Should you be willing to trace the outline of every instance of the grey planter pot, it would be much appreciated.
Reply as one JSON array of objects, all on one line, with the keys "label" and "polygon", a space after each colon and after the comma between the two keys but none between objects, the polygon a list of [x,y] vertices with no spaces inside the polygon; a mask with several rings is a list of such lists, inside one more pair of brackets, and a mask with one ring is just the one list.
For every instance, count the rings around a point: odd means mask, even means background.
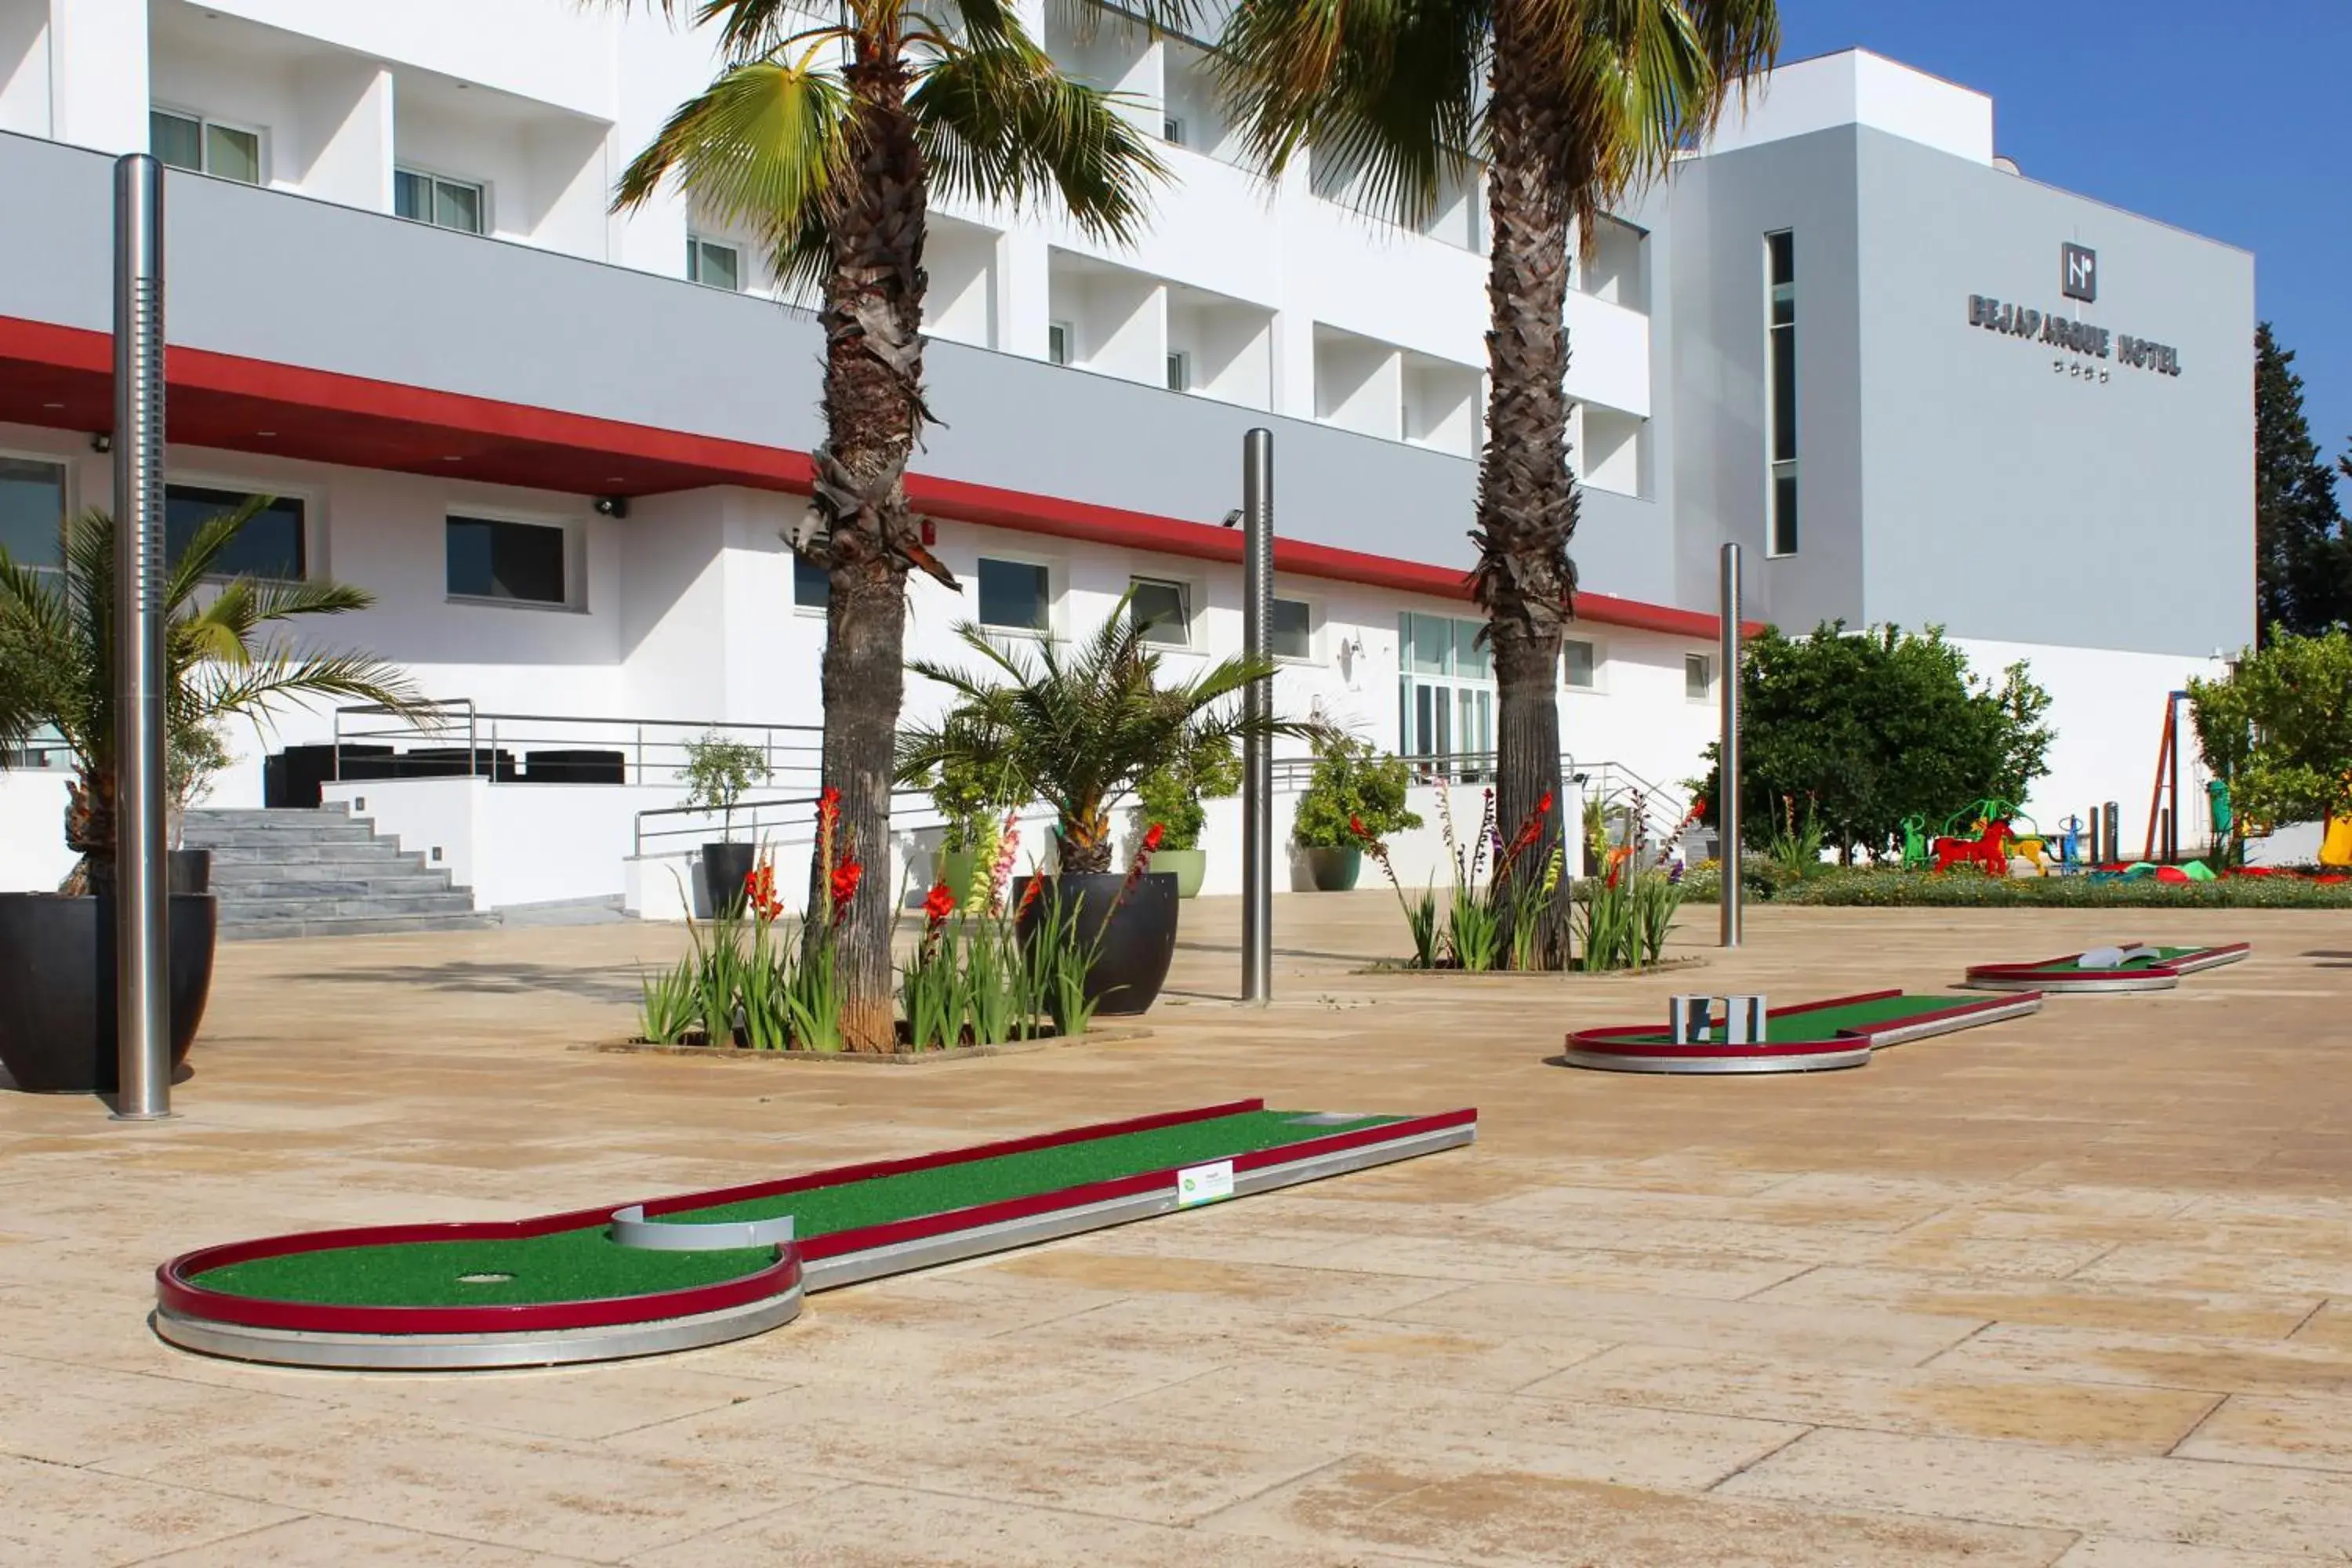
[{"label": "grey planter pot", "polygon": [[1357,846],[1342,847],[1309,847],[1306,851],[1314,888],[1318,891],[1346,891],[1354,889],[1360,874],[1362,852]]}]

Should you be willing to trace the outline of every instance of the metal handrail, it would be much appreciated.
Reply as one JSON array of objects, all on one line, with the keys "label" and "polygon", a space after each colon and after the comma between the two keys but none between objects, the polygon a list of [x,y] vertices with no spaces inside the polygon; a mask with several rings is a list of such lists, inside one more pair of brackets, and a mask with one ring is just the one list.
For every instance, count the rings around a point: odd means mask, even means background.
[{"label": "metal handrail", "polygon": [[[708,733],[751,740],[759,747],[771,774],[814,781],[821,755],[822,728],[816,725],[695,720],[483,711],[469,699],[431,699],[417,705],[430,713],[420,724],[379,704],[340,707],[334,716],[332,777],[343,779],[346,745],[463,732],[467,775],[480,776],[483,759],[490,758],[489,783],[507,783],[494,761],[503,748],[588,749],[619,752],[623,761],[623,782],[643,785],[676,783],[692,740]],[[373,718],[389,721],[378,726],[361,722]]]}]

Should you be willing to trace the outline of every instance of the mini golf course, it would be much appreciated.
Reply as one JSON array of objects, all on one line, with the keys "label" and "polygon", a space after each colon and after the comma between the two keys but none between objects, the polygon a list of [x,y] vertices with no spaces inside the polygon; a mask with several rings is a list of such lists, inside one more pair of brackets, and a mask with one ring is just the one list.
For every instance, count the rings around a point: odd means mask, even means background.
[{"label": "mini golf course", "polygon": [[1276,1110],[1251,1100],[697,1194],[509,1222],[403,1225],[290,1235],[204,1248],[172,1259],[157,1270],[156,1332],[181,1347],[247,1361],[352,1369],[473,1369],[601,1361],[710,1345],[760,1332],[797,1317],[804,1294],[1456,1148],[1475,1139],[1475,1110],[1404,1117]]},{"label": "mini golf course", "polygon": [[1563,1060],[1569,1066],[1614,1071],[1696,1076],[1819,1071],[1864,1066],[1876,1049],[2013,1018],[2040,1010],[2042,999],[2038,993],[1994,999],[1885,991],[1764,1009],[1763,1038],[1752,1041],[1728,1039],[1720,1025],[1678,1044],[1672,1026],[1620,1026],[1577,1031],[1569,1035]]},{"label": "mini golf course", "polygon": [[2240,942],[2212,947],[2162,947],[2126,943],[2036,963],[1978,964],[1968,969],[1964,984],[1974,989],[2066,994],[2135,993],[2174,988],[2184,975],[2242,961],[2251,952],[2251,944]]}]

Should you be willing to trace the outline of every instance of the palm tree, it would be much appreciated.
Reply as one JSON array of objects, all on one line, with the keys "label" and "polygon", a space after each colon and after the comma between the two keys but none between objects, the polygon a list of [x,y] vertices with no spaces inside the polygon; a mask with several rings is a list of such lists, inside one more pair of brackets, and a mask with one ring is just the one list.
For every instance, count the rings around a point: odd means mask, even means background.
[{"label": "palm tree", "polygon": [[[1522,821],[1546,795],[1559,799],[1559,659],[1577,580],[1568,547],[1578,519],[1578,494],[1567,464],[1565,304],[1572,230],[1590,250],[1600,217],[1706,132],[1748,76],[1769,67],[1780,45],[1776,0],[1439,0],[1404,5],[1339,6],[1320,0],[1239,0],[1223,37],[1223,78],[1249,147],[1276,174],[1310,145],[1362,174],[1370,197],[1411,223],[1431,215],[1444,183],[1486,164],[1490,244],[1487,426],[1472,537],[1480,553],[1470,584],[1486,618],[1498,685],[1500,820]],[[1520,864],[1547,865],[1559,826],[1547,820],[1543,843]]]},{"label": "palm tree", "polygon": [[1075,876],[1108,871],[1113,854],[1113,813],[1144,776],[1174,757],[1191,757],[1255,737],[1328,738],[1328,727],[1318,721],[1251,717],[1240,699],[1251,682],[1274,675],[1274,662],[1231,656],[1180,686],[1160,685],[1160,657],[1145,639],[1150,623],[1131,616],[1124,600],[1100,627],[1066,649],[1047,639],[1034,656],[1000,645],[980,624],[963,623],[957,634],[985,663],[978,672],[919,659],[908,666],[915,673],[950,687],[958,700],[940,723],[911,726],[898,739],[897,773],[901,783],[916,784],[942,764],[1002,769],[1027,797],[1043,800],[1055,810],[1060,870]]},{"label": "palm tree", "polygon": [[[927,209],[933,192],[1017,206],[1057,195],[1084,233],[1122,242],[1140,230],[1148,185],[1165,173],[1146,140],[1099,91],[1066,79],[1003,0],[949,0],[924,12],[907,0],[841,0],[836,22],[794,32],[804,13],[784,0],[649,0],[665,13],[718,24],[724,67],[706,91],[679,108],[621,180],[614,209],[640,205],[673,177],[706,211],[760,234],[781,281],[818,289],[825,343],[822,404],[827,436],[818,450],[808,534],[795,548],[827,570],[830,588],[823,674],[823,782],[839,790],[843,823],[858,845],[877,850],[886,840],[895,737],[902,700],[906,576],[912,565],[958,585],[923,547],[905,498],[903,476],[928,411],[921,384]],[[854,1049],[891,1047],[890,910],[879,888],[855,901],[839,937],[845,1034]]]},{"label": "palm tree", "polygon": [[[414,721],[423,711],[404,673],[360,652],[299,652],[281,626],[294,618],[362,609],[374,601],[365,590],[328,581],[283,582],[243,575],[217,584],[204,604],[196,601],[216,563],[270,498],[257,496],[201,525],[168,571],[164,586],[165,719],[170,752],[177,760],[218,756],[217,725],[239,716],[263,727],[280,700],[326,697],[376,703]],[[62,570],[36,570],[0,550],[0,737],[44,727],[55,730],[77,759],[65,827],[68,847],[82,856],[63,888],[72,893],[110,883],[116,849],[117,755],[113,629],[116,601],[116,523],[110,513],[92,509],[67,520],[60,528]]]}]

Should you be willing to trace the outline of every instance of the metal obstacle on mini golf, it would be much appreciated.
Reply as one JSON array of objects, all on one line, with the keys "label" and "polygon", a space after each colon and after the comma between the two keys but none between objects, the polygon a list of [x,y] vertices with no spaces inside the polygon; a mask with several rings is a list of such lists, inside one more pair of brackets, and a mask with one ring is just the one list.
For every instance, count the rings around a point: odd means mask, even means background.
[{"label": "metal obstacle on mini golf", "polygon": [[1675,996],[1667,1026],[1618,1026],[1571,1032],[1563,1059],[1570,1066],[1603,1070],[1695,1076],[1805,1072],[1861,1067],[1877,1049],[2038,1012],[2042,1001],[2037,993],[1996,999],[1912,994],[1888,990],[1772,1008],[1762,996]]},{"label": "metal obstacle on mini golf", "polygon": [[1429,1154],[1475,1141],[1475,1110],[1409,1117],[1275,1110],[1250,1100],[625,1205],[607,1205],[513,1222],[399,1225],[290,1235],[202,1248],[160,1267],[152,1326],[163,1339],[189,1350],[258,1363],[365,1370],[465,1370],[596,1362],[707,1346],[755,1334],[795,1319],[806,1294]]},{"label": "metal obstacle on mini golf", "polygon": [[2035,963],[1978,964],[1968,969],[1964,984],[1973,989],[2064,994],[2134,993],[2174,988],[2184,975],[2241,961],[2252,951],[2248,942],[2203,947],[2163,947],[2127,942]]}]

